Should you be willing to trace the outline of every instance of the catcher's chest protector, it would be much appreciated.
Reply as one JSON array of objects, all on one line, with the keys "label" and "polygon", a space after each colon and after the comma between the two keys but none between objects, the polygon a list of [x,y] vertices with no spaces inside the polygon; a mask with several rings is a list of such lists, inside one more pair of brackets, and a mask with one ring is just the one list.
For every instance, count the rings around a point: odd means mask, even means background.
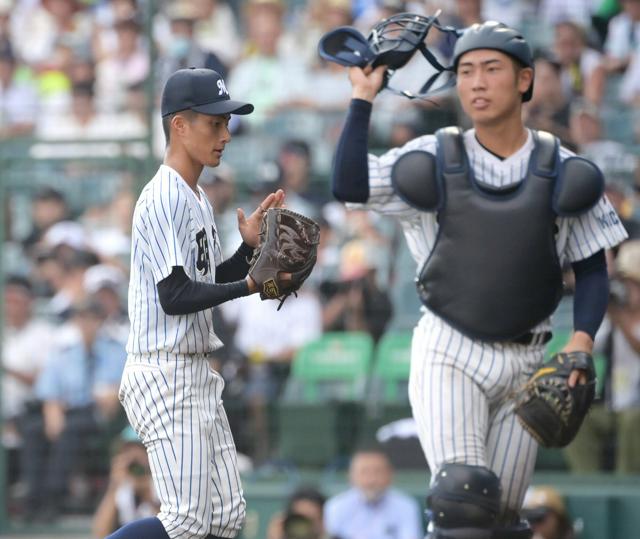
[{"label": "catcher's chest protector", "polygon": [[532,153],[525,179],[509,190],[490,190],[476,182],[468,162],[461,131],[457,128],[444,128],[437,133],[438,143],[437,163],[445,196],[439,209],[439,231],[435,246],[418,279],[418,288],[423,304],[467,336],[487,341],[503,341],[517,337],[530,330],[553,313],[562,296],[562,273],[555,246],[555,213],[552,207],[552,198],[559,162],[558,147],[554,137],[546,133],[534,133],[535,148]]}]

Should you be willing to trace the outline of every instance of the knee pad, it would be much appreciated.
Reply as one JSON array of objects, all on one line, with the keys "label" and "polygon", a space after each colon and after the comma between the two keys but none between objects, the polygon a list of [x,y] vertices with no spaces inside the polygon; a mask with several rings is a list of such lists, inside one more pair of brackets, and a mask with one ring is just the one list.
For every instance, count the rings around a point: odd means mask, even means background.
[{"label": "knee pad", "polygon": [[491,539],[500,509],[501,486],[499,478],[490,470],[485,467],[451,463],[443,465],[436,476],[427,498],[427,506],[430,513],[435,538]]}]

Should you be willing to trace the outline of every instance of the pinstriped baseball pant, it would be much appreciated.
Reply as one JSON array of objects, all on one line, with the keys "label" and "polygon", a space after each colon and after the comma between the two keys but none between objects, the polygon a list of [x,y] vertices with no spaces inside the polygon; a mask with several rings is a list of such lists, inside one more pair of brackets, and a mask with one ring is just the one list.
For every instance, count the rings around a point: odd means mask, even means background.
[{"label": "pinstriped baseball pant", "polygon": [[413,334],[409,396],[422,447],[433,477],[444,463],[460,463],[487,467],[495,472],[500,479],[503,491],[501,503],[503,514],[519,511],[535,465],[537,445],[533,438],[522,428],[514,413],[510,393],[521,386],[542,363],[544,356],[544,346],[484,343],[470,339],[454,329],[432,313],[425,312]]},{"label": "pinstriped baseball pant", "polygon": [[236,451],[221,398],[224,382],[220,375],[210,368],[204,355],[175,356],[150,354],[129,356],[123,373],[119,396],[132,426],[146,447],[155,487],[161,502],[159,518],[171,539],[205,538],[210,535],[233,539],[239,532],[245,519],[245,502],[237,468]]}]

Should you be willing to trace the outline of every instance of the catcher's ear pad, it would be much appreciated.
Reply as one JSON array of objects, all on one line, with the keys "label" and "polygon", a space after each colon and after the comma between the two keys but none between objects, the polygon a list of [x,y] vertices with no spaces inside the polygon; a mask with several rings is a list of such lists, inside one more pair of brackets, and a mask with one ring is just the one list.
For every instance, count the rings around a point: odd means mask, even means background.
[{"label": "catcher's ear pad", "polygon": [[319,54],[323,59],[334,62],[347,67],[355,66],[364,67],[374,59],[375,55],[369,46],[367,39],[359,32],[355,28],[344,26],[335,29],[324,35],[319,42],[318,47]]},{"label": "catcher's ear pad", "polygon": [[432,212],[441,209],[444,198],[442,186],[438,178],[435,155],[421,150],[415,150],[403,154],[395,163],[392,169],[391,176],[392,184],[397,194],[409,205],[423,211]]}]

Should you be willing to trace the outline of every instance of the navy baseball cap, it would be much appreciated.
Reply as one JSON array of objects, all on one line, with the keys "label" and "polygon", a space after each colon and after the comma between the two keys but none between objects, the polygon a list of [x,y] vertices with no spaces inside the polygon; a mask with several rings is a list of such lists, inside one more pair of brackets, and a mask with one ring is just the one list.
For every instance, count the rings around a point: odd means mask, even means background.
[{"label": "navy baseball cap", "polygon": [[231,100],[222,77],[214,70],[202,68],[189,68],[179,70],[172,74],[167,81],[164,88],[161,101],[161,113],[162,117],[187,109],[197,112],[210,115],[236,114],[243,115],[250,114],[255,109],[252,104]]}]

